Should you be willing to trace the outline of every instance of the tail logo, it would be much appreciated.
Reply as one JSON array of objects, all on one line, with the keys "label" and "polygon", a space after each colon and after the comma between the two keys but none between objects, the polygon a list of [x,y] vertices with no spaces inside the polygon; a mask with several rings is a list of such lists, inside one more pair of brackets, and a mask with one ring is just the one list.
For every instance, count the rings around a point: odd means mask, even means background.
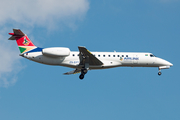
[{"label": "tail logo", "polygon": [[25,38],[27,37],[24,37],[24,39],[23,44],[27,46],[27,44],[28,46],[30,42]]}]

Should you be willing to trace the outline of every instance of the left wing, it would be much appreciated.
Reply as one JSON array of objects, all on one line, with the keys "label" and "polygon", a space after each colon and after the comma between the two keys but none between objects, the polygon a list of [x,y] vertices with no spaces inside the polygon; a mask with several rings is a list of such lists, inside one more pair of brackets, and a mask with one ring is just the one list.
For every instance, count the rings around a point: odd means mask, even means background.
[{"label": "left wing", "polygon": [[79,48],[80,55],[79,53],[80,60],[80,64],[78,65],[85,65],[85,63],[88,63],[90,65],[103,65],[103,63],[98,59],[88,50],[84,47],[79,47],[81,46],[77,47]]}]

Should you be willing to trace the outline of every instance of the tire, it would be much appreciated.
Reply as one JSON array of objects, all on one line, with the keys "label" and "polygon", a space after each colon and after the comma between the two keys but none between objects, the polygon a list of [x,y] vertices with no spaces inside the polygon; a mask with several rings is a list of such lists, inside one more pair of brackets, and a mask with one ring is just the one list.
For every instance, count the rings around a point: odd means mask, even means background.
[{"label": "tire", "polygon": [[82,74],[78,77],[82,80],[84,77],[84,75]]},{"label": "tire", "polygon": [[162,73],[160,72],[158,72],[159,77]]}]

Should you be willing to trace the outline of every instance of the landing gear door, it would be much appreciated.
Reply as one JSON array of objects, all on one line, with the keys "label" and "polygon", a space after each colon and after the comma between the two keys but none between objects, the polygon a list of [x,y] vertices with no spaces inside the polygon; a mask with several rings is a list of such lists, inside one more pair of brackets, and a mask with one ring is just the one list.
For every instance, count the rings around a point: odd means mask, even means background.
[{"label": "landing gear door", "polygon": [[133,57],[133,64],[138,64],[139,57],[137,56],[139,55],[134,54]]}]

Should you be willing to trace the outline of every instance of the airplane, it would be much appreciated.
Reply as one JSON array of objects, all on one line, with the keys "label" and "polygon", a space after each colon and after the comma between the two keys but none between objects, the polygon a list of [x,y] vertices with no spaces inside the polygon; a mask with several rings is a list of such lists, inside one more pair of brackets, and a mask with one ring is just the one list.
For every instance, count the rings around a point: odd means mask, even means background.
[{"label": "airplane", "polygon": [[9,35],[13,35],[8,39],[11,40],[16,40],[18,46],[21,53],[20,56],[36,62],[48,65],[54,65],[67,67],[74,68],[74,70],[66,73],[64,73],[64,75],[68,75],[72,74],[81,73],[79,77],[82,80],[87,72],[90,70],[100,69],[104,69],[118,67],[158,67],[159,69],[158,75],[161,75],[161,69],[167,69],[174,65],[173,64],[163,59],[157,57],[151,53],[143,52],[115,52],[117,51],[111,52],[91,52],[84,47],[82,46],[78,46],[79,51],[70,51],[70,49],[66,47],[59,47],[41,48],[34,45],[27,35],[23,33],[20,29],[13,29],[13,33],[9,33]]}]

